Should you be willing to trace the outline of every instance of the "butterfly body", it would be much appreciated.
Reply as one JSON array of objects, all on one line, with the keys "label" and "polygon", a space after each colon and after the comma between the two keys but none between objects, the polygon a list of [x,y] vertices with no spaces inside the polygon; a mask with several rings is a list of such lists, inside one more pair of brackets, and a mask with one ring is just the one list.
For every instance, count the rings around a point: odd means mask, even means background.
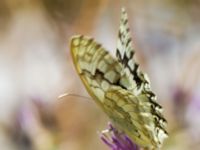
[{"label": "butterfly body", "polygon": [[138,66],[133,59],[134,52],[131,46],[131,39],[129,36],[129,31],[127,25],[127,17],[125,11],[122,11],[122,17],[120,25],[119,37],[116,55],[116,58],[114,57],[97,42],[91,38],[84,36],[76,36],[72,38],[71,45],[71,52],[76,69],[88,92],[95,101],[104,111],[106,113],[117,128],[124,132],[138,144],[144,147],[156,148],[160,146],[167,135],[165,128],[166,121],[162,115],[162,107],[156,102],[156,98],[154,94],[151,90],[149,80],[145,74],[139,71]]}]

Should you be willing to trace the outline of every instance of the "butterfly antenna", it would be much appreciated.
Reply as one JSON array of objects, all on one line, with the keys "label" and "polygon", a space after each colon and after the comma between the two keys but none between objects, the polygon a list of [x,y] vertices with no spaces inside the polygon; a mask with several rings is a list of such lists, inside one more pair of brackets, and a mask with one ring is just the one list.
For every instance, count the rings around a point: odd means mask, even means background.
[{"label": "butterfly antenna", "polygon": [[60,99],[71,96],[72,97],[76,97],[83,98],[88,100],[92,100],[90,99],[92,98],[84,96],[76,94],[69,93],[65,93],[63,94],[59,96],[58,95],[58,99]]}]

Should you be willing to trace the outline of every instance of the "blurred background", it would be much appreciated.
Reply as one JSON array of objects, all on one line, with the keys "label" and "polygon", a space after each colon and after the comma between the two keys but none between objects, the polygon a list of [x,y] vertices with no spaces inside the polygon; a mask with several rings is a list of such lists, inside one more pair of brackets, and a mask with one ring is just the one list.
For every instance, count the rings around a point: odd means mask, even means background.
[{"label": "blurred background", "polygon": [[161,0],[126,0],[122,1],[110,0],[0,0],[0,146],[2,150],[94,150],[104,150],[108,149],[99,138],[99,132],[107,127],[108,118],[105,115],[95,104],[92,100],[75,96],[70,96],[57,100],[58,96],[66,92],[89,97],[74,69],[69,51],[69,42],[72,35],[81,34],[92,36],[113,54],[115,52],[119,23],[121,6],[125,6],[129,16],[129,21],[136,50],[135,58],[139,63],[141,67],[150,77],[152,89],[157,95],[159,103],[164,107],[164,113],[168,123],[169,138],[165,142],[162,150],[186,150],[191,149],[196,150],[200,150],[200,37],[200,0]]}]

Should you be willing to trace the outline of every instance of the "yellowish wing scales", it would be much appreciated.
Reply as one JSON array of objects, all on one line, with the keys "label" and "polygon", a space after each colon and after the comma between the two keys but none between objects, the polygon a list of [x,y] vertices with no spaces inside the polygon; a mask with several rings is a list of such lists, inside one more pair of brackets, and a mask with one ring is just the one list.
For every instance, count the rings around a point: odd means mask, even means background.
[{"label": "yellowish wing scales", "polygon": [[131,45],[131,40],[128,26],[127,25],[127,13],[122,9],[122,17],[120,27],[117,54],[117,58],[113,58],[103,47],[91,38],[83,36],[76,36],[72,38],[71,45],[71,52],[76,69],[86,88],[89,93],[95,101],[100,106],[113,122],[115,126],[123,131],[138,144],[143,147],[154,148],[160,147],[167,136],[166,127],[166,121],[162,115],[162,107],[157,103],[155,94],[151,91],[148,77],[139,70],[137,65],[132,57],[134,53],[133,49]]}]

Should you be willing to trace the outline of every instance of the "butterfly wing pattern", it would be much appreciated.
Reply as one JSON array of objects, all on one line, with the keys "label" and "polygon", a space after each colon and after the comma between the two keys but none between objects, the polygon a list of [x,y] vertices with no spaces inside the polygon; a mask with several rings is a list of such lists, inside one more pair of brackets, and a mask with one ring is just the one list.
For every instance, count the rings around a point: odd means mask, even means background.
[{"label": "butterfly wing pattern", "polygon": [[123,8],[122,11],[122,15],[120,24],[119,35],[116,53],[116,58],[109,54],[109,52],[93,39],[82,35],[73,37],[71,41],[71,52],[74,64],[76,69],[88,92],[95,101],[104,111],[109,117],[116,127],[127,134],[136,143],[142,147],[149,148],[158,148],[162,145],[163,141],[167,136],[166,127],[166,121],[162,115],[162,108],[156,101],[156,96],[151,90],[149,81],[146,75],[141,72],[138,65],[133,58],[134,51],[132,47],[132,41],[130,37],[129,29],[127,23],[128,23],[127,14]]}]

